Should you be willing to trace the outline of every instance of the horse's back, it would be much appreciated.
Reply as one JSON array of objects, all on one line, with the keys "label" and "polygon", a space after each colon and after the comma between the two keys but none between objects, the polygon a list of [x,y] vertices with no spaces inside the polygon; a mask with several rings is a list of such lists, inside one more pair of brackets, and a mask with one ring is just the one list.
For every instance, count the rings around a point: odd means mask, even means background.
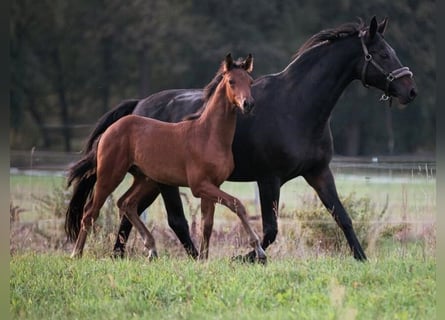
[{"label": "horse's back", "polygon": [[203,106],[203,90],[199,89],[172,89],[170,90],[165,90],[151,95],[139,102],[134,111],[133,114],[160,120],[167,122],[178,122],[182,120],[187,116],[198,111]]}]

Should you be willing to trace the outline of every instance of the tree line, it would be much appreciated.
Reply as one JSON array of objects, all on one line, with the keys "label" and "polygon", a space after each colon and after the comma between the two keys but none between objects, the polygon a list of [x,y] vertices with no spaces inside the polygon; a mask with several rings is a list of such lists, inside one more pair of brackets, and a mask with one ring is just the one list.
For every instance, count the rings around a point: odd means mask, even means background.
[{"label": "tree line", "polygon": [[348,155],[435,153],[435,1],[403,0],[349,1],[258,0],[254,1],[142,0],[82,0],[78,1],[60,0],[14,0],[11,4],[10,35],[10,60],[12,64],[10,98],[10,149],[25,150],[34,147],[47,150],[80,151],[87,135],[100,116],[124,99],[145,97],[157,91],[173,88],[199,88],[205,86],[213,76],[222,57],[228,52],[240,57],[252,52],[255,58],[254,76],[278,72],[285,68],[298,48],[314,33],[362,18],[367,22],[374,14],[380,19],[389,16],[389,24],[385,36],[403,63],[413,71],[420,95],[404,109],[378,102],[380,92],[374,89],[365,89],[358,80],[348,87],[333,112],[331,122],[336,154]]}]

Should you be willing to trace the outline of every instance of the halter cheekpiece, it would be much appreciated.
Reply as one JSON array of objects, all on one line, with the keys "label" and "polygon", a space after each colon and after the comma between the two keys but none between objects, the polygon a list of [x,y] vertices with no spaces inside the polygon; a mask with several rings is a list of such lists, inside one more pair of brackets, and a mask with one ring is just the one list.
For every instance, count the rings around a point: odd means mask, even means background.
[{"label": "halter cheekpiece", "polygon": [[364,87],[368,88],[370,86],[366,82],[366,74],[369,63],[370,63],[378,70],[385,75],[386,79],[386,86],[385,90],[380,99],[380,101],[385,101],[390,100],[391,105],[391,98],[389,92],[389,87],[392,81],[405,76],[411,76],[412,78],[413,74],[408,67],[401,67],[394,70],[390,72],[386,72],[373,58],[373,57],[369,52],[364,42],[364,37],[366,34],[366,30],[361,30],[358,35],[361,41],[362,48],[364,53],[364,62],[361,74],[361,80]]}]

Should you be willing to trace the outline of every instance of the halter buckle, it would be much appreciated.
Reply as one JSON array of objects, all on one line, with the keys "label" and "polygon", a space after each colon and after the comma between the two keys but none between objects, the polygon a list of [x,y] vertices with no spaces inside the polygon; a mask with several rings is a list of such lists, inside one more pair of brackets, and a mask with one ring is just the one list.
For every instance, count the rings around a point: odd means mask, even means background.
[{"label": "halter buckle", "polygon": [[368,53],[365,55],[365,61],[367,61],[368,62],[372,60],[372,55]]},{"label": "halter buckle", "polygon": [[390,96],[389,96],[384,93],[383,93],[379,100],[379,101],[383,101],[384,102],[389,100]]},{"label": "halter buckle", "polygon": [[386,78],[388,82],[392,82],[395,78],[395,76],[391,73],[390,72],[387,76],[387,78]]}]

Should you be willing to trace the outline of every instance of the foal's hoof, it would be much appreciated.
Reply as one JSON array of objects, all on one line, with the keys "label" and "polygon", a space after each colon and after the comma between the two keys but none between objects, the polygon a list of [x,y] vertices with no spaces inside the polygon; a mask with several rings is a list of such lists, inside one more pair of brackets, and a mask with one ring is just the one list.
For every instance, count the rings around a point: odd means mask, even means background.
[{"label": "foal's hoof", "polygon": [[72,259],[80,259],[82,257],[82,253],[75,251],[70,255],[71,260]]}]

